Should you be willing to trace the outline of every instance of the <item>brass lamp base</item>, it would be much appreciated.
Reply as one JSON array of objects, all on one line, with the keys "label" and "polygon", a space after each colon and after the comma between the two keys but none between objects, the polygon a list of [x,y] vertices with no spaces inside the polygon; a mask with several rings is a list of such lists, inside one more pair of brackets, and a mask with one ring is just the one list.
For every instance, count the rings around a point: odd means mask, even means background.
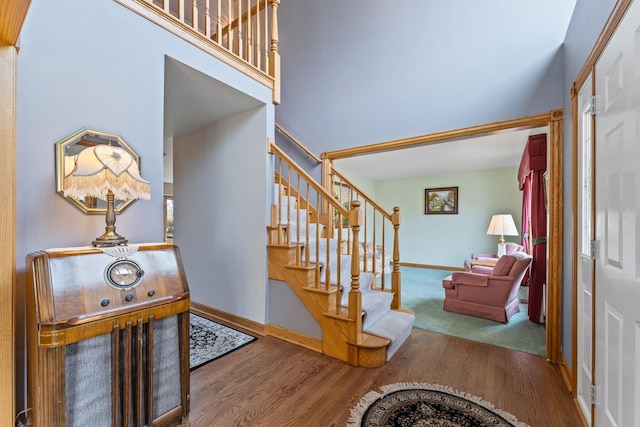
[{"label": "brass lamp base", "polygon": [[109,235],[106,233],[101,236],[97,237],[91,244],[95,247],[107,247],[121,245],[126,245],[128,242],[128,240],[122,236],[118,235],[117,233],[113,233],[113,235]]},{"label": "brass lamp base", "polygon": [[497,257],[499,258],[505,255],[506,251],[505,240],[503,235],[501,235],[499,241],[497,252]]},{"label": "brass lamp base", "polygon": [[107,247],[127,244],[128,240],[116,233],[115,223],[116,221],[116,216],[114,206],[114,195],[110,189],[107,194],[107,210],[105,219],[106,223],[106,229],[104,234],[96,238],[91,244],[95,247]]}]

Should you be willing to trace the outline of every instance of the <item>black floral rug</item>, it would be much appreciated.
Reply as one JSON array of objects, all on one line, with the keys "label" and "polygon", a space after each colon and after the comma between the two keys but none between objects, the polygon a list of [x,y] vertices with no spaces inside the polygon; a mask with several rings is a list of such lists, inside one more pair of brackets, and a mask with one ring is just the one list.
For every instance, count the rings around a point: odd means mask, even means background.
[{"label": "black floral rug", "polygon": [[410,427],[456,427],[485,426],[508,427],[528,427],[528,425],[518,421],[514,416],[496,408],[490,403],[479,397],[455,391],[452,388],[436,384],[414,383],[397,383],[381,387],[382,393],[373,391],[366,394],[351,412],[347,427]]},{"label": "black floral rug", "polygon": [[193,370],[256,340],[256,337],[244,333],[215,322],[190,312],[190,370]]}]

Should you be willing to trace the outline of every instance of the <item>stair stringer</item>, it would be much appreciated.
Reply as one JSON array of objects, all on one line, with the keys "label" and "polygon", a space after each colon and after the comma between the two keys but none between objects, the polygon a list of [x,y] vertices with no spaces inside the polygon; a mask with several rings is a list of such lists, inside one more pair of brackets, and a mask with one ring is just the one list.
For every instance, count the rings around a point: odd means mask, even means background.
[{"label": "stair stringer", "polygon": [[351,316],[346,307],[340,307],[335,293],[341,292],[336,285],[332,285],[327,289],[320,289],[315,286],[319,272],[319,267],[311,262],[309,266],[301,266],[295,265],[296,251],[301,251],[304,245],[281,245],[269,244],[269,278],[285,281],[322,328],[322,349],[324,354],[346,362],[354,366],[369,367],[377,367],[383,365],[387,359],[387,350],[390,340],[363,332],[362,325],[361,292],[349,292],[349,306],[360,314]]}]

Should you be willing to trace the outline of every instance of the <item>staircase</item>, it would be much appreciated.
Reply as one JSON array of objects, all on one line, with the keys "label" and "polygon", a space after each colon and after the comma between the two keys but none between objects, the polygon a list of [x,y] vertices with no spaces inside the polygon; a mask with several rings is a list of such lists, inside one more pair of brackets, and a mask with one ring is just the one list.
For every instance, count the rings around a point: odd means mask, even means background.
[{"label": "staircase", "polygon": [[[381,256],[384,264],[384,249],[362,253],[361,248],[368,248],[372,244],[364,245],[359,236],[363,223],[359,200],[352,201],[349,211],[330,193],[309,176],[273,144],[272,151],[277,157],[279,165],[275,171],[271,225],[268,227],[269,277],[286,282],[322,328],[322,352],[355,366],[377,367],[389,360],[410,334],[415,319],[413,313],[393,305],[399,302],[399,289],[386,289],[384,285],[384,271],[375,271],[375,257]],[[340,224],[349,222],[346,231]],[[391,274],[399,279],[399,270]]]}]

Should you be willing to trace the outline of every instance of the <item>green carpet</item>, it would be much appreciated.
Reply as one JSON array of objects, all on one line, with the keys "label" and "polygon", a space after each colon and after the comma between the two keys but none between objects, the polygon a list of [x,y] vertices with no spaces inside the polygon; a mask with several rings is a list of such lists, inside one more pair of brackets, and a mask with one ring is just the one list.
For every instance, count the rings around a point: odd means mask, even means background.
[{"label": "green carpet", "polygon": [[442,279],[452,273],[448,271],[409,267],[401,267],[402,289],[402,306],[413,311],[416,317],[415,327],[429,330],[508,348],[542,356],[546,356],[546,335],[545,326],[529,321],[526,304],[520,304],[521,311],[512,316],[508,323],[504,324],[481,318],[443,311],[444,291],[442,284]]}]

